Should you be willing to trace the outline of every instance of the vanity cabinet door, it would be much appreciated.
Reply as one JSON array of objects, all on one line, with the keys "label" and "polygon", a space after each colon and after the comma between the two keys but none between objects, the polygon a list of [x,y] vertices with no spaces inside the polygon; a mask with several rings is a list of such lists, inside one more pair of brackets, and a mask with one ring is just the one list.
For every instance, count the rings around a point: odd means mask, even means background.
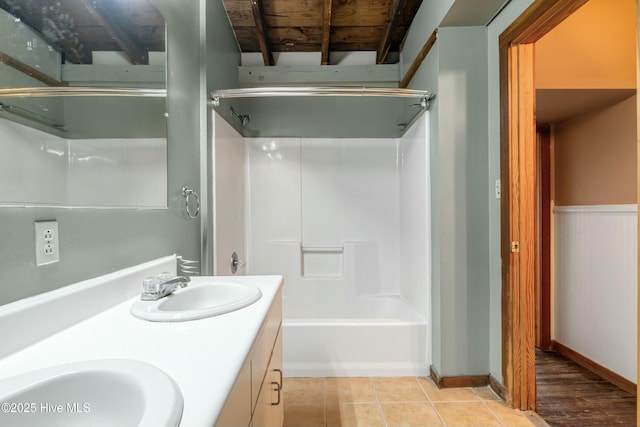
[{"label": "vanity cabinet door", "polygon": [[280,329],[273,351],[268,373],[267,378],[271,377],[270,384],[270,394],[271,398],[269,404],[270,412],[269,425],[275,427],[282,427],[284,419],[283,384],[283,358],[282,335],[282,330]]},{"label": "vanity cabinet door", "polygon": [[277,337],[269,363],[268,367],[257,402],[252,421],[252,427],[282,427],[284,415],[283,406],[283,399],[282,356],[282,346],[281,329]]},{"label": "vanity cabinet door", "polygon": [[279,292],[263,324],[258,338],[254,344],[251,351],[252,371],[252,385],[253,407],[257,406],[258,393],[266,377],[271,356],[281,326],[282,318],[282,300],[280,292]]},{"label": "vanity cabinet door", "polygon": [[225,403],[221,413],[214,427],[234,427],[249,426],[251,418],[251,375],[250,362],[245,362],[239,375]]},{"label": "vanity cabinet door", "polygon": [[244,426],[263,427],[282,427],[283,423],[282,384],[282,342],[281,334],[282,308],[282,291],[279,290],[245,362],[241,372],[225,404],[215,427],[240,427]]}]

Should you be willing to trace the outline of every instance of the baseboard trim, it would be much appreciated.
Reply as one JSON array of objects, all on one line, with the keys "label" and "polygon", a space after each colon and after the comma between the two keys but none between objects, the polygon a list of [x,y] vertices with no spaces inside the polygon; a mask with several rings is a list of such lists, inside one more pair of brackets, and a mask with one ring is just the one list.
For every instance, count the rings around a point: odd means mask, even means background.
[{"label": "baseboard trim", "polygon": [[559,342],[553,341],[553,346],[556,351],[584,368],[592,372],[615,385],[621,389],[630,393],[634,396],[637,396],[637,385],[627,379],[603,366]]},{"label": "baseboard trim", "polygon": [[502,383],[501,383],[495,378],[491,375],[489,375],[489,385],[492,390],[504,401],[510,403],[508,400],[509,395],[507,390]]},{"label": "baseboard trim", "polygon": [[434,368],[433,366],[430,366],[430,376],[438,388],[474,387],[481,387],[489,384],[489,375],[474,375],[452,376],[440,376]]}]

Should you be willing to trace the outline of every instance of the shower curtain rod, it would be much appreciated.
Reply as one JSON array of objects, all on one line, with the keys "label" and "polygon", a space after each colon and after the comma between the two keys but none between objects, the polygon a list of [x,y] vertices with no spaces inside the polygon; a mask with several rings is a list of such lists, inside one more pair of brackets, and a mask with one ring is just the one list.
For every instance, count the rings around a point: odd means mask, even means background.
[{"label": "shower curtain rod", "polygon": [[433,98],[433,94],[425,90],[418,90],[395,88],[351,87],[346,87],[337,86],[333,87],[266,87],[218,90],[211,93],[211,97],[214,106],[220,106],[220,98],[244,98],[267,97],[288,97],[295,96],[300,97],[307,96],[359,96],[382,97],[407,97],[420,98],[424,108],[428,108],[428,101]]},{"label": "shower curtain rod", "polygon": [[135,88],[92,87],[24,87],[20,88],[8,88],[0,89],[0,97],[43,97],[66,96],[133,96],[156,97],[166,97],[167,89]]}]

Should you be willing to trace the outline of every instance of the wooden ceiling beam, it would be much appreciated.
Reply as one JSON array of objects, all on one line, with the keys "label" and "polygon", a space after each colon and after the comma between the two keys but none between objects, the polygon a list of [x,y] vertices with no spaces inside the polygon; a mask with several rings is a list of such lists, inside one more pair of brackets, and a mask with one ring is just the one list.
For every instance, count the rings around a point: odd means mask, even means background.
[{"label": "wooden ceiling beam", "polygon": [[321,52],[321,65],[330,65],[330,40],[332,8],[332,0],[324,0],[323,27],[322,33]]},{"label": "wooden ceiling beam", "polygon": [[57,80],[21,61],[7,54],[0,52],[0,62],[5,64],[39,81],[44,83],[49,86],[60,87],[64,86],[68,86],[68,83],[61,81]]},{"label": "wooden ceiling beam", "polygon": [[137,38],[137,36],[126,29],[119,23],[121,15],[115,8],[112,2],[101,0],[79,0],[99,24],[108,32],[115,42],[129,58],[132,63],[138,65],[149,65],[149,57],[148,52]]},{"label": "wooden ceiling beam", "polygon": [[262,0],[250,0],[255,23],[256,35],[257,35],[260,48],[265,66],[273,66],[275,63],[270,47],[268,38],[266,21],[263,7]]},{"label": "wooden ceiling beam", "polygon": [[404,9],[407,0],[392,0],[389,7],[389,10],[383,33],[377,52],[377,63],[380,64],[385,61],[392,43],[393,35],[397,27],[401,13]]}]

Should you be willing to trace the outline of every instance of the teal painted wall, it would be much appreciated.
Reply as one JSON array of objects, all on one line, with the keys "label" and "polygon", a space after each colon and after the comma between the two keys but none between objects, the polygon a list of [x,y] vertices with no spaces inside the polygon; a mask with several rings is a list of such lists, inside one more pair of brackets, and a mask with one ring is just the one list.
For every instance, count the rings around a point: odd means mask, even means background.
[{"label": "teal painted wall", "polygon": [[441,28],[438,35],[440,115],[439,124],[439,172],[440,196],[437,205],[440,210],[440,309],[442,361],[437,371],[442,375],[486,374],[488,369],[489,319],[488,311],[489,301],[488,217],[487,156],[487,51],[485,27]]},{"label": "teal painted wall", "polygon": [[[489,374],[502,382],[502,374],[500,218],[500,201],[495,199],[493,188],[500,175],[500,134],[498,37],[534,0],[512,0],[487,27],[461,27],[439,28],[438,40],[409,86],[418,89],[429,86],[436,89],[436,99],[431,108],[432,247],[433,255],[432,292],[433,312],[433,365],[441,375]],[[438,26],[454,1],[425,1],[410,31],[401,55],[403,71],[407,69],[433,29]]]},{"label": "teal painted wall", "polygon": [[416,89],[435,84],[436,100],[431,108],[431,124],[432,242],[433,266],[432,281],[433,367],[441,376],[487,374],[489,363],[489,262],[487,252],[488,242],[487,133],[487,62],[486,27],[452,27],[439,29],[437,42],[409,86]]},{"label": "teal painted wall", "polygon": [[[176,2],[172,0],[154,1],[167,20],[168,38],[168,139],[168,210],[59,209],[51,208],[0,208],[0,305],[165,255],[179,253],[190,259],[201,259],[201,234],[200,221],[188,219],[183,212],[184,206],[180,190],[184,184],[200,190],[200,168],[202,144],[206,147],[207,107],[201,100],[205,98],[207,67],[202,53],[206,50],[231,52],[238,51],[226,17],[219,7],[203,21],[200,9],[207,3],[218,4],[204,0],[192,0]],[[35,267],[34,232],[33,221],[56,218],[59,223],[61,259],[59,263],[39,267]],[[215,65],[214,81],[233,81],[237,73],[237,64],[226,60],[217,62],[212,58],[210,63]],[[217,47],[204,48],[204,25],[216,27],[226,37],[210,41]]]},{"label": "teal painted wall", "polygon": [[[207,71],[203,78],[203,83],[206,89],[202,96],[202,101],[207,107],[204,111],[206,126],[201,130],[207,135],[201,146],[201,169],[207,171],[201,177],[201,194],[212,194],[213,176],[213,144],[215,132],[213,125],[213,106],[208,103],[212,100],[210,95],[212,91],[239,87],[238,70],[241,60],[235,37],[232,31],[228,30],[229,25],[227,21],[225,8],[221,1],[205,1],[203,14],[206,18],[205,34],[206,46],[204,46],[203,55]],[[203,258],[202,263],[202,270],[203,274],[213,275],[213,242],[210,238],[213,234],[210,229],[213,225],[213,197],[207,197],[202,205],[203,215],[209,219],[201,223],[202,247]],[[228,122],[238,126],[238,121],[233,120],[229,109],[219,112]]]}]

